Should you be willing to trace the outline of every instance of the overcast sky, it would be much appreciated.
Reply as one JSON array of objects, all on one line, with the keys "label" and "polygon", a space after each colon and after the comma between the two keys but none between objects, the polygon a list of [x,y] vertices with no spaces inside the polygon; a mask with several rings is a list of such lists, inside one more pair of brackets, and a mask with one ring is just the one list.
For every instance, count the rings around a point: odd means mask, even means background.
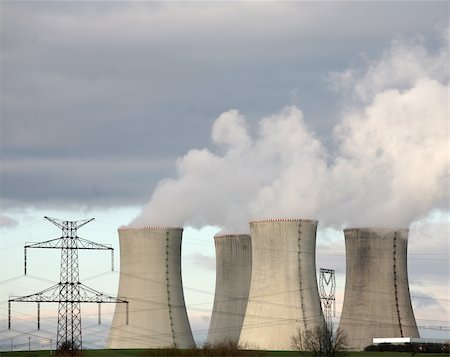
[{"label": "overcast sky", "polygon": [[[249,219],[282,216],[318,218],[323,226],[321,241],[323,253],[338,247],[343,255],[343,240],[339,229],[346,225],[411,225],[415,239],[410,241],[411,252],[431,254],[433,264],[413,264],[417,284],[416,295],[425,294],[431,304],[415,299],[420,317],[438,320],[450,314],[448,280],[449,194],[448,57],[449,1],[350,2],[229,2],[1,1],[1,20],[0,225],[4,255],[11,255],[10,245],[23,246],[22,240],[11,243],[17,228],[27,240],[39,240],[40,231],[23,229],[29,219],[43,216],[48,210],[59,217],[99,215],[110,224],[110,240],[117,240],[115,228],[131,222],[145,206],[134,224],[175,224],[196,227],[215,226],[225,229],[241,229]],[[184,276],[212,267],[214,255],[212,245],[189,250]],[[207,328],[208,312],[190,313],[196,327]],[[345,271],[342,261],[336,261],[336,270]],[[435,282],[430,288],[420,284],[425,280]],[[207,278],[215,276],[210,269]]]},{"label": "overcast sky", "polygon": [[297,105],[302,110],[309,125],[326,144],[331,130],[339,119],[340,97],[328,89],[329,72],[340,72],[352,67],[364,69],[367,60],[376,60],[393,40],[422,40],[432,52],[441,46],[440,32],[446,28],[448,20],[447,2],[358,3],[354,2],[287,2],[283,3],[159,2],[3,2],[2,6],[1,116],[2,206],[8,208],[17,205],[50,206],[54,205],[105,206],[140,205],[147,201],[157,182],[174,171],[174,160],[190,149],[211,146],[210,133],[213,122],[224,111],[237,108],[248,117],[252,126],[261,117],[277,112],[287,105]]}]

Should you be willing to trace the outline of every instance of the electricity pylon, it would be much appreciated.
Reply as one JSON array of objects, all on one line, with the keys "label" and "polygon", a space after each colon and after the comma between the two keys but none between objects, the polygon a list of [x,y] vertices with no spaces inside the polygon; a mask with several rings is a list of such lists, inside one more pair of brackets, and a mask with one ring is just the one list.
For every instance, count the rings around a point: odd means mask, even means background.
[{"label": "electricity pylon", "polygon": [[94,220],[94,218],[77,221],[65,221],[48,217],[43,217],[63,230],[62,237],[38,243],[26,243],[24,247],[24,273],[27,274],[27,248],[38,248],[61,249],[60,283],[34,294],[8,299],[8,328],[11,329],[11,302],[37,302],[37,326],[40,330],[40,302],[59,302],[57,336],[57,348],[60,349],[76,351],[82,348],[81,309],[81,303],[98,303],[99,318],[98,322],[101,323],[100,317],[101,303],[127,303],[127,324],[128,322],[128,301],[103,294],[79,282],[79,273],[78,250],[111,250],[111,267],[114,271],[113,258],[113,248],[109,245],[103,245],[81,238],[77,236],[77,229]]},{"label": "electricity pylon", "polygon": [[325,319],[327,324],[331,322],[331,318],[335,316],[336,312],[335,303],[335,293],[336,289],[335,270],[330,269],[320,268],[319,286],[320,298],[322,302],[322,306]]}]

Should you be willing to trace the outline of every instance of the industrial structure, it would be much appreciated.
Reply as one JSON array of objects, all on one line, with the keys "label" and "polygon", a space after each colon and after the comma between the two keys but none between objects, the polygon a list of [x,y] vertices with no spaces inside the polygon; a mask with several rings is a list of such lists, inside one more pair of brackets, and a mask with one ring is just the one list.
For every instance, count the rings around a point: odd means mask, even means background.
[{"label": "industrial structure", "polygon": [[252,271],[248,304],[239,341],[245,348],[272,350],[292,350],[291,339],[294,335],[323,325],[324,321],[318,291],[316,274],[315,255],[317,221],[298,219],[280,219],[278,220],[266,220],[250,222],[250,227],[252,243]]},{"label": "industrial structure", "polygon": [[118,295],[129,301],[129,324],[126,323],[126,311],[121,304],[116,305],[108,342],[108,348],[162,348],[166,347],[185,348],[190,348],[195,346],[186,310],[183,292],[181,272],[181,254],[182,228],[154,227],[144,227],[142,228],[122,228],[118,229],[120,248],[120,275]]},{"label": "industrial structure", "polygon": [[58,303],[57,349],[74,352],[83,348],[82,347],[81,303],[97,303],[99,312],[98,323],[101,324],[101,303],[122,303],[118,305],[125,305],[124,310],[127,316],[128,307],[128,301],[109,296],[93,289],[81,283],[79,277],[79,269],[78,250],[105,250],[111,252],[111,269],[114,270],[113,259],[113,248],[108,245],[104,245],[81,238],[77,236],[77,229],[94,220],[94,218],[78,221],[66,221],[54,218],[46,217],[44,218],[62,229],[62,234],[60,238],[34,243],[27,243],[24,248],[24,274],[27,274],[27,248],[54,249],[61,250],[60,282],[39,292],[30,295],[12,298],[8,299],[8,329],[11,329],[11,302],[37,302],[37,329],[40,330],[40,303],[47,302]]},{"label": "industrial structure", "polygon": [[407,268],[407,245],[408,229],[360,228],[344,229],[346,249],[346,282],[343,308],[340,321],[340,328],[347,334],[349,350],[362,350],[372,343],[373,338],[391,337],[419,337],[418,331],[411,304],[408,281]]},{"label": "industrial structure", "polygon": [[215,242],[216,260],[216,280],[214,302],[207,339],[207,343],[212,345],[220,343],[232,342],[237,344],[240,335],[249,295],[252,263],[251,239],[248,234],[229,235],[216,235],[214,238]]},{"label": "industrial structure", "polygon": [[325,321],[328,326],[332,326],[332,317],[336,317],[336,297],[335,299],[336,288],[335,269],[320,268],[319,285],[319,293],[322,304],[322,310],[324,315]]}]

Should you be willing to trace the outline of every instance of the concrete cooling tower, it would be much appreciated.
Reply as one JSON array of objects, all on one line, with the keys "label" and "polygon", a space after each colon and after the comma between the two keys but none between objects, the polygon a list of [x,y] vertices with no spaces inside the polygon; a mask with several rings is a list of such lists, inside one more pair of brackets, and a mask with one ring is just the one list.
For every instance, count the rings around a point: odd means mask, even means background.
[{"label": "concrete cooling tower", "polygon": [[207,343],[212,345],[223,342],[238,342],[247,305],[249,294],[252,261],[251,240],[249,235],[215,235],[216,262],[216,283],[213,309],[208,334]]},{"label": "concrete cooling tower", "polygon": [[189,348],[195,346],[186,311],[182,285],[181,270],[181,252],[182,228],[127,228],[119,229],[120,255],[120,276],[118,292],[118,296],[129,301],[128,325],[126,319],[126,304],[117,304],[115,310],[108,341],[108,348],[155,348],[166,347]]},{"label": "concrete cooling tower", "polygon": [[316,275],[315,254],[317,221],[296,219],[286,219],[282,220],[269,220],[250,222],[252,245],[252,271],[248,304],[239,341],[245,348],[254,349],[277,350],[292,350],[291,337],[299,331],[311,330],[324,323],[318,291]]},{"label": "concrete cooling tower", "polygon": [[408,229],[385,229],[355,228],[344,230],[346,247],[346,282],[343,308],[339,327],[344,330],[348,338],[348,348],[352,350],[361,350],[372,343],[372,338],[385,337],[419,337],[410,299],[407,271],[407,247]]}]

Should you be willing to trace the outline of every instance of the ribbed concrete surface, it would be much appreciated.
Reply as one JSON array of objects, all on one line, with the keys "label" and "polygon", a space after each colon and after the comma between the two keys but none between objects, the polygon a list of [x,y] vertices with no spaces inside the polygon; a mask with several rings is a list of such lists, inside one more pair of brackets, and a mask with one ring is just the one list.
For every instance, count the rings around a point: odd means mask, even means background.
[{"label": "ribbed concrete surface", "polygon": [[208,334],[207,342],[212,345],[222,342],[238,342],[246,309],[249,294],[252,262],[251,240],[249,235],[215,235],[216,264],[216,284],[213,309]]},{"label": "ribbed concrete surface", "polygon": [[175,346],[181,348],[189,348],[195,346],[185,307],[181,275],[181,250],[182,228],[142,228],[140,229],[119,229],[120,253],[120,276],[118,296],[129,301],[129,325],[126,324],[125,304],[117,304],[108,340],[108,348],[153,348]]},{"label": "ribbed concrete surface", "polygon": [[287,220],[271,220],[250,222],[252,245],[252,272],[249,299],[239,342],[248,348],[272,350],[292,350],[291,339],[298,329],[302,331],[312,329],[323,322],[323,318],[317,286],[315,259],[315,253],[317,221],[294,219]]},{"label": "ribbed concrete surface", "polygon": [[343,309],[339,326],[347,333],[349,349],[356,350],[361,350],[372,343],[372,338],[387,337],[419,337],[410,299],[407,271],[407,247],[408,229],[386,229],[355,228],[344,230],[346,246],[346,282]]}]

